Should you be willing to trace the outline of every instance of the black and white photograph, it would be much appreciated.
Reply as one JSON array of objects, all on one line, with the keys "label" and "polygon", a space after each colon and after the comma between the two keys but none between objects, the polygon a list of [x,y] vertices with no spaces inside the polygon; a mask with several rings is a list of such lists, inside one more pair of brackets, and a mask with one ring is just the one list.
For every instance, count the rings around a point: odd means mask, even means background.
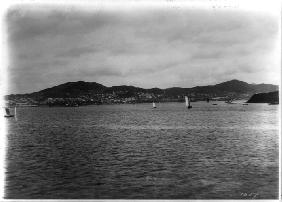
[{"label": "black and white photograph", "polygon": [[279,182],[280,114],[279,91],[281,80],[281,9],[279,1],[257,1],[247,4],[242,1],[209,0],[189,1],[168,0],[142,1],[125,0],[121,1],[88,1],[76,3],[47,3],[32,1],[14,4],[7,8],[3,20],[6,28],[0,31],[6,36],[6,62],[3,68],[8,71],[0,77],[5,79],[5,90],[2,97],[1,109],[1,121],[5,127],[5,133],[1,134],[3,163],[3,199],[50,199],[57,200],[61,199],[158,200],[231,200],[256,200],[263,199],[276,200],[280,198]]}]

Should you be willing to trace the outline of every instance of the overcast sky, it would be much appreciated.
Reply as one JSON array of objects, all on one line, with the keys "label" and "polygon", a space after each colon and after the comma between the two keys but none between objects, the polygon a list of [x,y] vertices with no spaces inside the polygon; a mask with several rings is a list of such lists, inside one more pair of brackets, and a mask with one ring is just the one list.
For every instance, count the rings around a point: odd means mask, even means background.
[{"label": "overcast sky", "polygon": [[72,81],[94,81],[107,86],[118,85],[132,85],[147,88],[159,87],[164,88],[176,86],[185,87],[214,84],[233,79],[237,79],[251,83],[265,83],[280,84],[280,72],[279,50],[277,44],[279,36],[279,23],[278,18],[260,13],[242,11],[203,9],[152,9],[112,10],[102,9],[98,10],[60,9],[48,8],[32,9],[15,7],[8,12],[7,19],[10,54],[9,79],[10,83],[8,93],[24,93],[38,91],[48,87]]}]

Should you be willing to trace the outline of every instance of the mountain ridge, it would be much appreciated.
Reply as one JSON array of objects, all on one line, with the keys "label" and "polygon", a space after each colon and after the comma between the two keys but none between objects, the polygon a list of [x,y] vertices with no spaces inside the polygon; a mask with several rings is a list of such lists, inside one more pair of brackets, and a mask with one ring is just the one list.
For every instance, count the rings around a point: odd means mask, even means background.
[{"label": "mountain ridge", "polygon": [[134,86],[121,85],[108,87],[96,82],[88,82],[82,81],[72,82],[68,82],[35,92],[23,94],[11,94],[6,96],[6,99],[13,100],[22,98],[31,99],[37,101],[43,101],[49,98],[85,98],[102,100],[106,97],[113,96],[113,98],[118,98],[123,99],[128,98],[145,97],[153,99],[157,98],[160,99],[182,99],[186,94],[198,100],[215,97],[223,97],[244,98],[249,99],[254,93],[265,93],[278,90],[278,86],[271,84],[249,84],[246,82],[235,79],[227,81],[213,85],[201,86],[197,86],[190,88],[174,87],[162,89],[160,88],[149,88],[147,89]]}]

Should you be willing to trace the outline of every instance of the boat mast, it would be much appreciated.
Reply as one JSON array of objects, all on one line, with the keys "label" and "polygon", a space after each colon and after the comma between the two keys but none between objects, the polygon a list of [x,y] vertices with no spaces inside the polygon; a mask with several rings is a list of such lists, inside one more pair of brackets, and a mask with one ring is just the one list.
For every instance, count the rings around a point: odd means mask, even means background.
[{"label": "boat mast", "polygon": [[190,98],[188,98],[188,107],[191,107],[190,102]]}]

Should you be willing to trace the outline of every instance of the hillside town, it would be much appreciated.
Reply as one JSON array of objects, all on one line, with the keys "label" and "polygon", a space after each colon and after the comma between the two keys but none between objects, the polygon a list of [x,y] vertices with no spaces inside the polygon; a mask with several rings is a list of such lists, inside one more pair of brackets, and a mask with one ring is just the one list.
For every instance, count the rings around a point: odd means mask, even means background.
[{"label": "hillside town", "polygon": [[[51,97],[44,99],[37,100],[31,97],[11,96],[7,100],[7,105],[12,106],[32,107],[39,106],[64,106],[69,107],[87,105],[115,104],[133,104],[138,103],[161,102],[184,102],[185,95],[170,96],[163,94],[145,93],[139,92],[134,95],[130,96],[125,96],[126,92],[112,92],[114,93],[97,94],[94,96],[89,96],[85,95],[77,97],[64,97],[66,98],[58,97]],[[211,101],[225,101],[231,98],[240,98],[233,93],[229,93],[225,96],[221,97],[220,96],[202,93],[191,93],[190,95],[192,102],[201,101],[206,101],[207,99]],[[242,98],[250,96],[247,94],[243,94],[239,96]]]}]

